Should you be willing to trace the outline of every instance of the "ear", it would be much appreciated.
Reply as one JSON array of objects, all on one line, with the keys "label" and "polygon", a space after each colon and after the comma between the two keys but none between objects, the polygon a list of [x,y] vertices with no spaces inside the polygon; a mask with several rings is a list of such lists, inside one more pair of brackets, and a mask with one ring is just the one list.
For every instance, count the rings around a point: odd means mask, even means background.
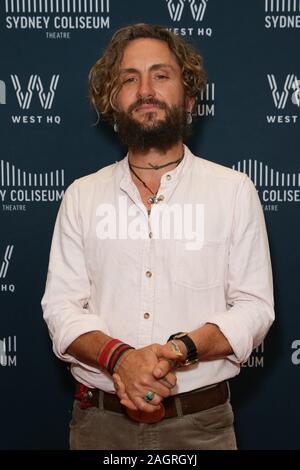
[{"label": "ear", "polygon": [[192,112],[193,109],[196,101],[196,98],[194,97],[188,97],[188,95],[185,99],[185,108],[187,112]]}]

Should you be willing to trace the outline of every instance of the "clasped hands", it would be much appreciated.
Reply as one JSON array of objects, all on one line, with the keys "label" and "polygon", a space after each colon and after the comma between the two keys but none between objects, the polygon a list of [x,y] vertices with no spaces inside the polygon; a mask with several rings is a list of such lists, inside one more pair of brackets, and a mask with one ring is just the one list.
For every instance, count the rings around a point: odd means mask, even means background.
[{"label": "clasped hands", "polygon": [[[176,376],[174,372],[179,360],[182,361],[184,355],[179,353],[169,341],[166,345],[155,344],[139,349],[132,349],[123,354],[116,366],[113,377],[116,392],[122,404],[131,410],[138,410],[150,413],[158,409],[161,401],[171,395],[171,390],[176,384]],[[146,395],[150,393],[153,398],[150,398],[151,403],[145,400]]]}]

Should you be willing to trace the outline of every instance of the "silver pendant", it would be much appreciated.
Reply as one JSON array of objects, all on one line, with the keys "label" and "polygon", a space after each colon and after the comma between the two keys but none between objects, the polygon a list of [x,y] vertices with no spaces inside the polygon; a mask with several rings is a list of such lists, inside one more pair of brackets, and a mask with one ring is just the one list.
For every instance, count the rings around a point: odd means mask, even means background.
[{"label": "silver pendant", "polygon": [[151,196],[153,197],[149,197],[148,202],[151,204],[155,204],[159,201],[158,200],[157,196]]},{"label": "silver pendant", "polygon": [[161,196],[153,195],[155,196],[151,196],[148,200],[149,203],[152,204],[156,204],[161,201],[163,201],[164,197],[165,196],[159,195]]}]

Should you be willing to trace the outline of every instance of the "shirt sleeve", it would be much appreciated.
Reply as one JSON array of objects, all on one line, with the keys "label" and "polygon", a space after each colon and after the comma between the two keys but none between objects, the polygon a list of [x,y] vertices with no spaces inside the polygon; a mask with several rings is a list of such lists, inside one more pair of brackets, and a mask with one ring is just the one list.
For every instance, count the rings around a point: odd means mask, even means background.
[{"label": "shirt sleeve", "polygon": [[228,308],[226,312],[216,313],[209,322],[217,325],[232,347],[234,353],[227,358],[240,364],[246,361],[253,350],[262,342],[274,319],[273,282],[269,249],[264,217],[259,198],[255,186],[247,175],[240,184],[236,197],[230,245],[226,297]]},{"label": "shirt sleeve", "polygon": [[90,281],[87,271],[84,255],[84,244],[78,209],[78,185],[76,180],[66,191],[57,216],[52,241],[45,293],[42,299],[42,305],[44,316],[53,344],[54,353],[61,359],[65,361],[80,364],[85,368],[94,372],[99,370],[80,362],[72,356],[66,353],[68,346],[81,335],[91,331],[108,330],[101,317],[90,312],[88,306],[90,295]]}]

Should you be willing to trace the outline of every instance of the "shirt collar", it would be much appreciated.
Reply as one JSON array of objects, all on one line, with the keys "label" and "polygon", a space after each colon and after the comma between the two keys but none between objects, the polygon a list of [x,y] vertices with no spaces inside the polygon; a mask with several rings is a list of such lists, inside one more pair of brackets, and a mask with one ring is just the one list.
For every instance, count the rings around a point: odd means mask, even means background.
[{"label": "shirt collar", "polygon": [[[182,160],[177,167],[171,170],[166,172],[161,178],[161,185],[166,187],[173,184],[183,177],[187,170],[191,167],[194,156],[186,145],[183,145],[184,149],[184,156]],[[123,184],[128,185],[128,183],[133,184],[132,177],[128,162],[128,153],[118,164],[121,175],[120,185],[123,186]]]}]

